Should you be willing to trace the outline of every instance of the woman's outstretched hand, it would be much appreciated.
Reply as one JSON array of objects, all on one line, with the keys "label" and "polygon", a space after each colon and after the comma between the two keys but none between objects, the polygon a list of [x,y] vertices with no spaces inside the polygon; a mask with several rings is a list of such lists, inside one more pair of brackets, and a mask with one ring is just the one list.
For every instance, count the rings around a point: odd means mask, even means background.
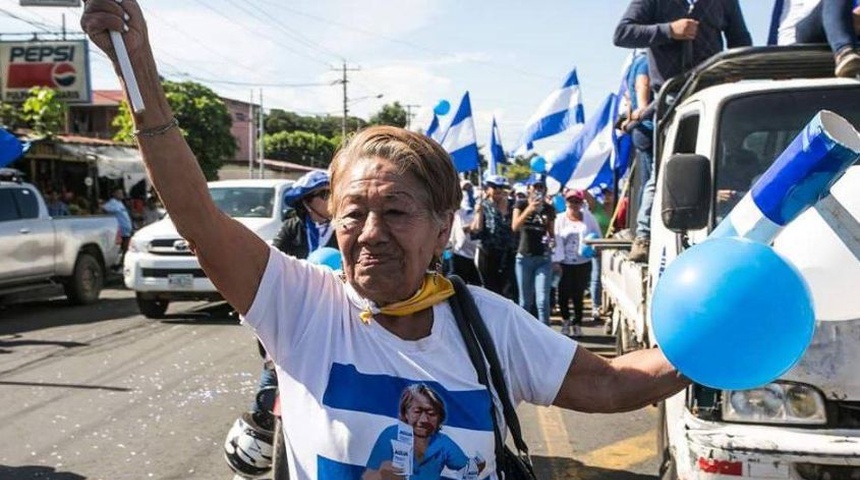
[{"label": "woman's outstretched hand", "polygon": [[136,0],[85,0],[84,11],[81,20],[81,28],[98,47],[109,56],[114,65],[118,65],[117,56],[110,38],[109,31],[116,31],[121,33],[127,50],[132,61],[143,52],[149,49],[149,44],[145,21],[141,10]]}]

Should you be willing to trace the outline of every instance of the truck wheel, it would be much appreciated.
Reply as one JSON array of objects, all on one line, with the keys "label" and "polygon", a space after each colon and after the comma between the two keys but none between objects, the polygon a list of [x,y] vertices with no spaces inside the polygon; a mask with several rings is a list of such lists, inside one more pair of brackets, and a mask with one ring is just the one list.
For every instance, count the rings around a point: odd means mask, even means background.
[{"label": "truck wheel", "polygon": [[136,300],[139,310],[145,317],[154,319],[163,317],[169,305],[169,300],[161,300],[149,298],[145,298],[140,294],[136,294]]},{"label": "truck wheel", "polygon": [[282,422],[280,417],[276,417],[273,438],[272,478],[272,480],[289,480],[289,471],[284,442],[282,427]]},{"label": "truck wheel", "polygon": [[72,275],[64,284],[64,292],[71,303],[78,305],[84,305],[93,303],[98,300],[101,291],[104,285],[104,271],[98,260],[91,253],[80,253],[77,258]]}]

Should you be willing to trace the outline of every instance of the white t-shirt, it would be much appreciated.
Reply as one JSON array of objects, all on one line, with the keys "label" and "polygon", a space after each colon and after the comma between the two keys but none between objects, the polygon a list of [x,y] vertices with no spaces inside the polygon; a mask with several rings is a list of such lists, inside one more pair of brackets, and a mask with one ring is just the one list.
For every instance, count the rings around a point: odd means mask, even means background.
[{"label": "white t-shirt", "polygon": [[[433,307],[433,324],[430,336],[414,341],[404,341],[373,321],[365,325],[358,317],[366,301],[331,271],[287,256],[273,248],[254,302],[244,319],[254,330],[276,363],[281,396],[282,413],[291,477],[297,480],[324,478],[361,478],[373,451],[383,446],[387,456],[387,435],[402,435],[398,426],[400,395],[407,386],[422,382],[442,398],[446,414],[435,445],[445,451],[460,449],[460,456],[487,459],[481,478],[495,478],[494,443],[489,394],[479,382],[447,301]],[[557,395],[578,344],[544,326],[512,302],[478,287],[469,287],[497,348],[514,406],[523,401],[549,406]],[[420,465],[412,473],[412,479],[438,476],[429,465]],[[447,467],[442,473],[449,478],[460,478],[464,472]]]},{"label": "white t-shirt", "polygon": [[477,251],[478,240],[471,238],[470,234],[466,233],[463,229],[471,224],[475,215],[474,211],[468,211],[461,208],[455,214],[454,220],[452,224],[451,236],[450,240],[452,253],[468,258],[474,259]]},{"label": "white t-shirt", "polygon": [[599,238],[600,234],[600,228],[592,214],[587,211],[583,211],[583,221],[574,221],[569,219],[565,212],[557,216],[554,224],[555,232],[555,246],[552,257],[552,261],[569,265],[577,265],[590,262],[591,258],[583,257],[580,253],[583,240],[588,233],[595,233]]},{"label": "white t-shirt", "polygon": [[822,0],[785,0],[779,21],[777,33],[777,45],[790,45],[796,43],[796,26],[800,21],[808,16],[811,12]]}]

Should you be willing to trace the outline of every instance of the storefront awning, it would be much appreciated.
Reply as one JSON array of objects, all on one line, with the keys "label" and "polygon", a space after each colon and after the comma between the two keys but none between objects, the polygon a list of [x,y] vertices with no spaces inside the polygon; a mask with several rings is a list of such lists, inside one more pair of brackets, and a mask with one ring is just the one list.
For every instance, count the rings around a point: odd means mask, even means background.
[{"label": "storefront awning", "polygon": [[84,160],[95,160],[99,176],[114,179],[126,179],[128,175],[139,177],[145,176],[145,169],[142,159],[138,150],[130,147],[115,145],[88,145],[56,142],[55,147],[58,153],[75,157]]}]

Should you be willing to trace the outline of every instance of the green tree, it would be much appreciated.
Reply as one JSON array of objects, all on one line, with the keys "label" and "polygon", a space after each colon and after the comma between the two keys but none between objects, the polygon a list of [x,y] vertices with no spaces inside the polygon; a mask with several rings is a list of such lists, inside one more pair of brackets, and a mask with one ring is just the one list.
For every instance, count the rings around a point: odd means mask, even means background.
[{"label": "green tree", "polygon": [[0,102],[0,126],[12,130],[22,125],[22,122],[19,109],[14,105],[7,103]]},{"label": "green tree", "polygon": [[404,107],[399,102],[395,102],[392,104],[383,105],[382,109],[376,114],[370,118],[369,123],[371,125],[388,125],[402,128],[406,126],[408,118],[408,113]]},{"label": "green tree", "polygon": [[332,139],[325,136],[309,132],[302,131],[282,132],[264,136],[264,154],[267,158],[292,162],[313,167],[326,168],[331,161],[334,152],[339,144],[339,140]]},{"label": "green tree", "polygon": [[[217,180],[217,172],[225,162],[234,159],[237,149],[236,142],[230,131],[232,124],[232,119],[225,104],[214,91],[198,83],[192,82],[176,82],[164,80],[162,84],[169,104],[179,122],[183,135],[194,153],[207,180]],[[127,104],[121,107],[120,114],[115,119],[113,125],[119,128],[115,141],[131,141],[133,128]]]},{"label": "green tree", "polygon": [[66,111],[66,105],[56,97],[56,91],[45,87],[35,87],[30,89],[21,109],[21,118],[29,128],[33,129],[37,134],[50,137],[62,131],[64,127]]},{"label": "green tree", "polygon": [[505,167],[505,174],[512,182],[521,181],[525,180],[531,173],[531,169],[527,162],[523,163],[519,160]]}]

